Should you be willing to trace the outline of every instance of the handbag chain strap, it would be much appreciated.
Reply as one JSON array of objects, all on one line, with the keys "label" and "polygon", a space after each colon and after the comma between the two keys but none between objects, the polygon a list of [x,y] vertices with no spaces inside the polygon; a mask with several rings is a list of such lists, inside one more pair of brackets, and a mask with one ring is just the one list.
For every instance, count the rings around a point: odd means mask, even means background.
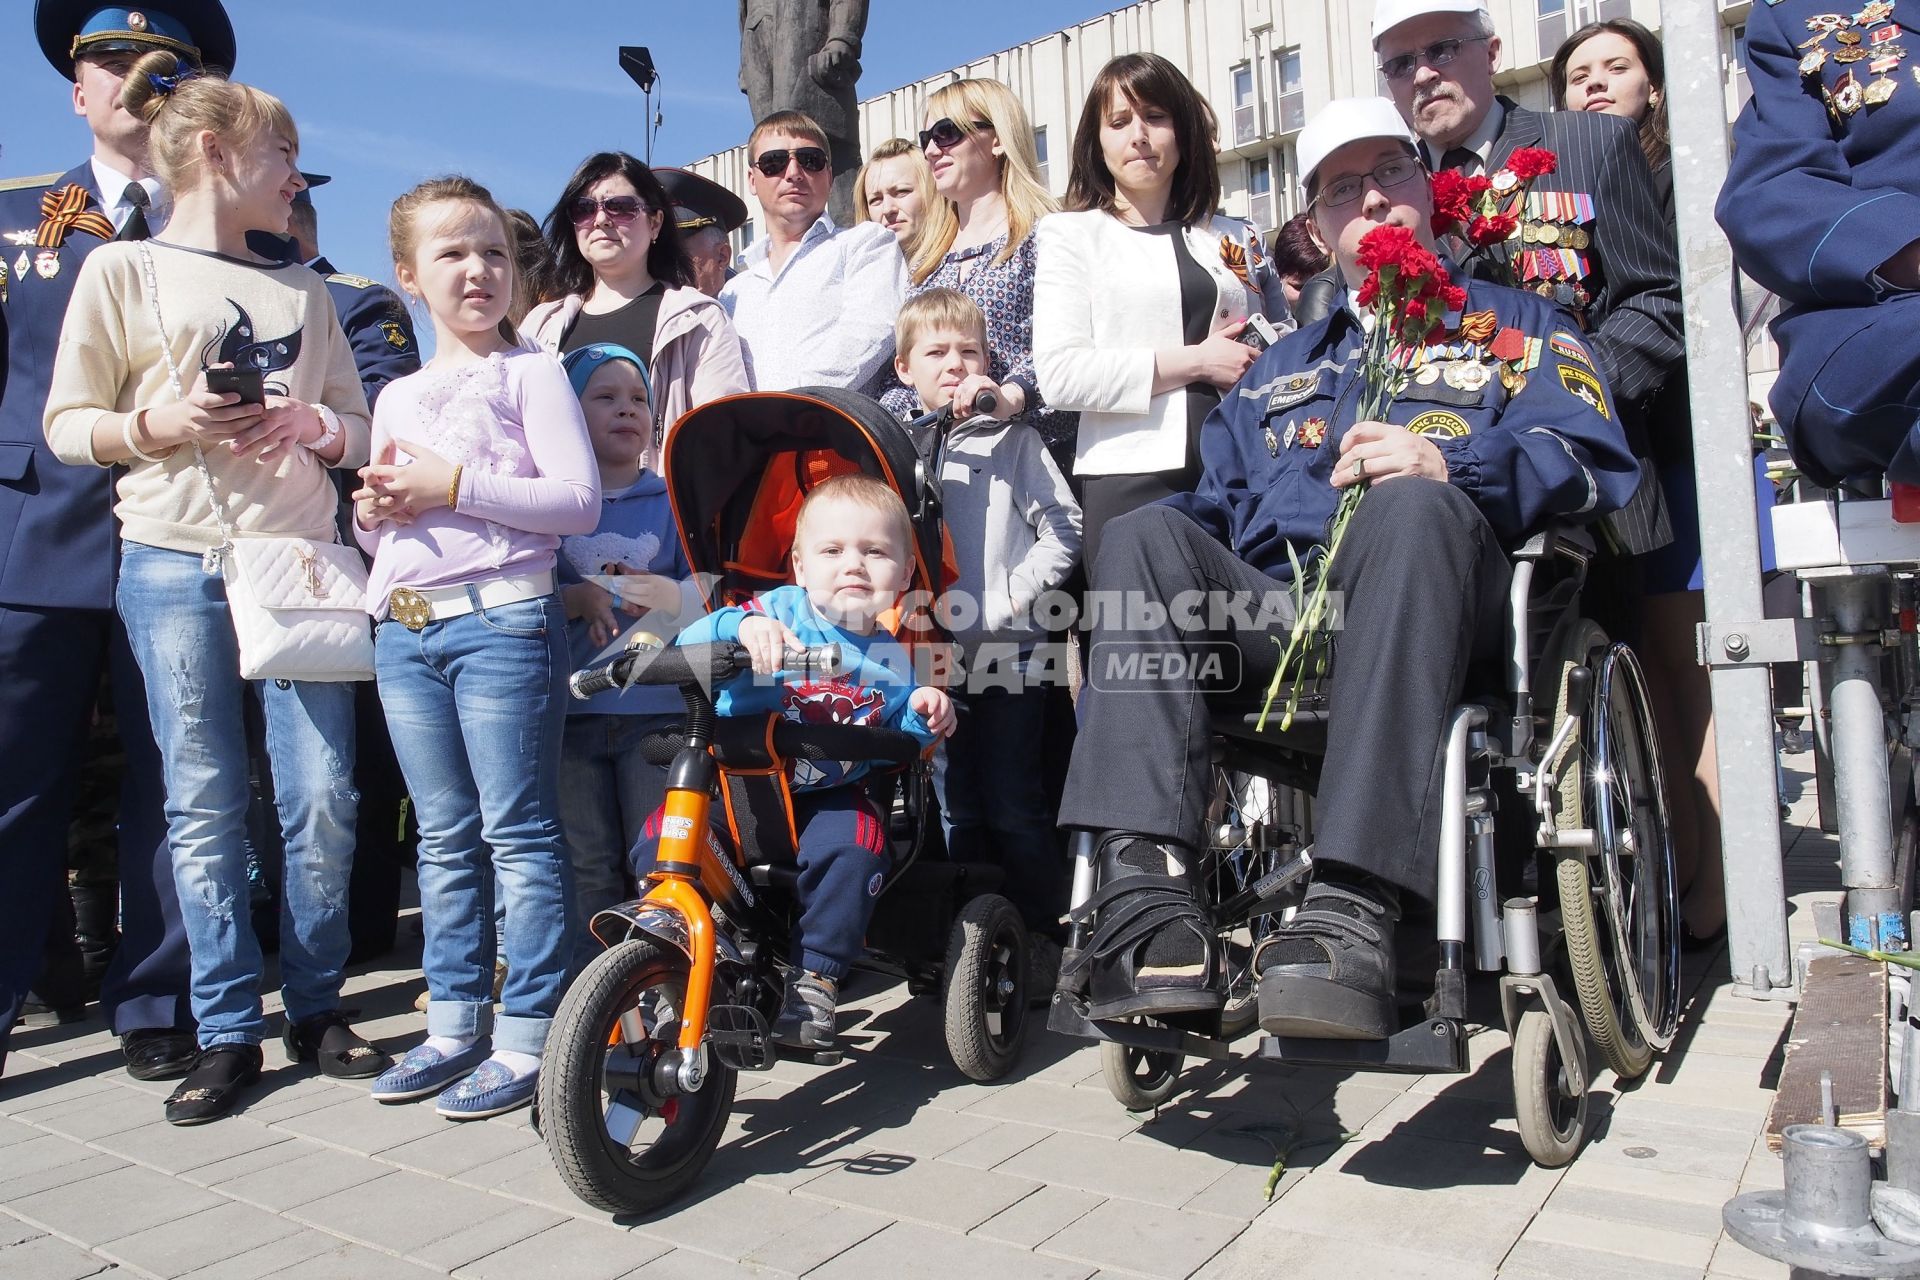
[{"label": "handbag chain strap", "polygon": [[[203,555],[203,571],[210,575],[220,573],[224,559],[231,553],[235,532],[206,461],[198,437],[190,439],[196,465],[208,490],[211,506],[222,535],[222,543]],[[184,403],[186,394],[179,368],[173,354],[158,295],[157,276],[149,246],[144,240],[136,243],[142,264],[143,275],[159,334],[162,353],[176,398]]]}]

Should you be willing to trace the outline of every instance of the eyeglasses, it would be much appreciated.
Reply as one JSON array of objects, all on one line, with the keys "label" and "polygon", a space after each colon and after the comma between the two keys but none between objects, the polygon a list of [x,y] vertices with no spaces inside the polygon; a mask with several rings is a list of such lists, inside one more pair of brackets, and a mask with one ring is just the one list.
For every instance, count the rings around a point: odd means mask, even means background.
[{"label": "eyeglasses", "polygon": [[594,224],[603,210],[609,221],[618,225],[628,225],[643,213],[651,212],[647,205],[636,196],[618,195],[601,199],[589,196],[576,197],[568,206],[568,213],[573,225],[584,227]]},{"label": "eyeglasses", "polygon": [[1380,64],[1379,71],[1389,81],[1404,79],[1414,74],[1422,62],[1437,69],[1455,61],[1465,45],[1487,41],[1488,37],[1478,36],[1467,38],[1454,38],[1438,41],[1420,50],[1394,56]]},{"label": "eyeglasses", "polygon": [[1368,173],[1343,176],[1322,188],[1312,203],[1325,205],[1330,208],[1339,208],[1353,204],[1362,197],[1369,177],[1382,191],[1404,185],[1425,170],[1421,162],[1410,156],[1397,156],[1381,162]]},{"label": "eyeglasses", "polygon": [[754,167],[766,178],[778,178],[786,173],[790,159],[796,160],[801,168],[811,174],[818,174],[827,168],[829,161],[828,153],[820,147],[803,147],[790,150],[785,148],[773,149],[763,152],[753,161]]},{"label": "eyeglasses", "polygon": [[[930,128],[920,131],[917,138],[923,151],[936,142],[942,149],[951,149],[964,140],[969,133],[952,119],[944,117],[935,122]],[[989,121],[975,120],[970,122],[972,131],[989,131],[994,127]]]}]

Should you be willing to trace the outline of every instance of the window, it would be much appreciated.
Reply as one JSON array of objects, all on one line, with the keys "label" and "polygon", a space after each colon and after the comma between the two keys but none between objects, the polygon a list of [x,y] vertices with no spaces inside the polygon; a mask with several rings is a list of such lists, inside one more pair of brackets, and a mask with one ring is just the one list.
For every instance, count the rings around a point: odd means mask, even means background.
[{"label": "window", "polygon": [[1736,113],[1743,108],[1752,95],[1751,83],[1747,71],[1747,38],[1745,24],[1732,27],[1730,34],[1729,68],[1728,72],[1731,89],[1732,109]]},{"label": "window", "polygon": [[1263,231],[1271,230],[1275,225],[1271,164],[1268,159],[1262,158],[1248,161],[1249,215],[1255,227]]},{"label": "window", "polygon": [[1042,184],[1050,189],[1048,144],[1047,131],[1044,125],[1033,129],[1033,137],[1039,175]]},{"label": "window", "polygon": [[1552,58],[1562,42],[1575,30],[1591,22],[1632,17],[1631,0],[1536,0],[1538,56],[1543,61]]},{"label": "window", "polygon": [[1274,54],[1275,92],[1277,129],[1282,133],[1295,132],[1303,128],[1305,121],[1305,97],[1302,81],[1301,57],[1299,47],[1280,50]]},{"label": "window", "polygon": [[743,224],[738,233],[737,248],[739,254],[744,254],[754,241],[755,235],[755,229],[754,222],[750,219]]},{"label": "window", "polygon": [[1258,135],[1256,116],[1257,109],[1254,94],[1254,80],[1250,64],[1243,63],[1233,68],[1231,73],[1233,110],[1233,146],[1249,145]]}]

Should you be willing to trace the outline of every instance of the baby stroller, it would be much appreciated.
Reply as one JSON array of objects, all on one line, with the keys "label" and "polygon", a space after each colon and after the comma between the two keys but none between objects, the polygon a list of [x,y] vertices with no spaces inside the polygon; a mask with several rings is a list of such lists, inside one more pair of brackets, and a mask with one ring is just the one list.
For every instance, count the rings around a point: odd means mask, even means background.
[{"label": "baby stroller", "polygon": [[[780,1004],[796,909],[793,817],[786,784],[795,765],[814,760],[887,762],[874,785],[893,851],[859,967],[905,978],[911,992],[942,995],[946,1041],[956,1067],[976,1081],[996,1080],[1011,1068],[1022,1042],[1028,1004],[1028,938],[1018,910],[998,892],[1000,868],[923,856],[934,821],[927,752],[907,733],[826,718],[807,724],[780,716],[716,717],[710,689],[751,665],[738,644],[630,649],[573,677],[576,696],[643,683],[679,685],[688,704],[685,724],[647,742],[648,757],[670,769],[658,859],[637,900],[600,913],[589,926],[606,949],[572,985],[550,1030],[539,1095],[540,1126],[558,1171],[579,1198],[607,1211],[644,1213],[673,1201],[695,1182],[719,1141],[731,1110],[738,1072],[770,1069],[781,1054],[834,1063],[840,1052],[801,1054],[773,1045],[769,1030]],[[914,518],[916,565],[901,617],[882,619],[915,652],[938,640],[929,607],[947,575],[936,488],[942,420],[920,421],[921,441],[869,399],[836,389],[731,396],[683,416],[665,443],[664,472],[687,558],[713,610],[788,581],[794,522],[806,491],[834,475],[858,471],[882,478],[900,493]],[[831,680],[839,655],[832,645],[809,651],[780,676],[790,682]]]}]

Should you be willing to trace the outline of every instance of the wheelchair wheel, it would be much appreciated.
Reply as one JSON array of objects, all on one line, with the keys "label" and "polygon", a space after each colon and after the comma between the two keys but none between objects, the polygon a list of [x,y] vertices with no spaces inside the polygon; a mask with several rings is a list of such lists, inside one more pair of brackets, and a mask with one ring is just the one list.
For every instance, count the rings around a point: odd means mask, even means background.
[{"label": "wheelchair wheel", "polygon": [[1518,1124],[1524,1145],[1535,1162],[1546,1168],[1560,1168],[1573,1160],[1585,1141],[1588,1117],[1588,1092],[1574,1093],[1553,1032],[1552,1019],[1545,1009],[1529,1008],[1522,1013],[1512,1041],[1512,1075]]},{"label": "wheelchair wheel", "polygon": [[[1184,1057],[1176,1052],[1145,1050],[1104,1040],[1100,1047],[1104,1079],[1111,1094],[1126,1109],[1133,1112],[1151,1112],[1164,1104],[1177,1092]],[[1144,1022],[1148,1020],[1137,1018],[1129,1021]]]},{"label": "wheelchair wheel", "polygon": [[947,1047],[956,1066],[969,1078],[979,1082],[996,1081],[1012,1069],[1023,1040],[1028,1004],[1028,935],[1018,910],[1000,894],[985,894],[966,902],[952,926],[943,977],[944,1028]]},{"label": "wheelchair wheel", "polygon": [[1563,649],[1554,724],[1564,717],[1568,674],[1582,664],[1594,672],[1593,691],[1579,749],[1560,773],[1558,823],[1563,829],[1591,828],[1595,842],[1591,851],[1561,850],[1556,869],[1566,949],[1582,1019],[1607,1065],[1622,1079],[1637,1078],[1671,1041],[1679,1015],[1679,919],[1677,890],[1660,758],[1644,676],[1630,648],[1608,643],[1602,629],[1582,619]]},{"label": "wheelchair wheel", "polygon": [[667,1096],[654,1085],[655,1066],[675,1046],[690,962],[676,950],[650,940],[629,940],[612,947],[587,967],[567,993],[550,1031],[541,1077],[539,1102],[546,1144],[563,1181],[582,1201],[608,1212],[649,1212],[674,1201],[694,1184],[717,1146],[733,1104],[737,1073],[711,1058],[706,1079],[698,1091]]}]

